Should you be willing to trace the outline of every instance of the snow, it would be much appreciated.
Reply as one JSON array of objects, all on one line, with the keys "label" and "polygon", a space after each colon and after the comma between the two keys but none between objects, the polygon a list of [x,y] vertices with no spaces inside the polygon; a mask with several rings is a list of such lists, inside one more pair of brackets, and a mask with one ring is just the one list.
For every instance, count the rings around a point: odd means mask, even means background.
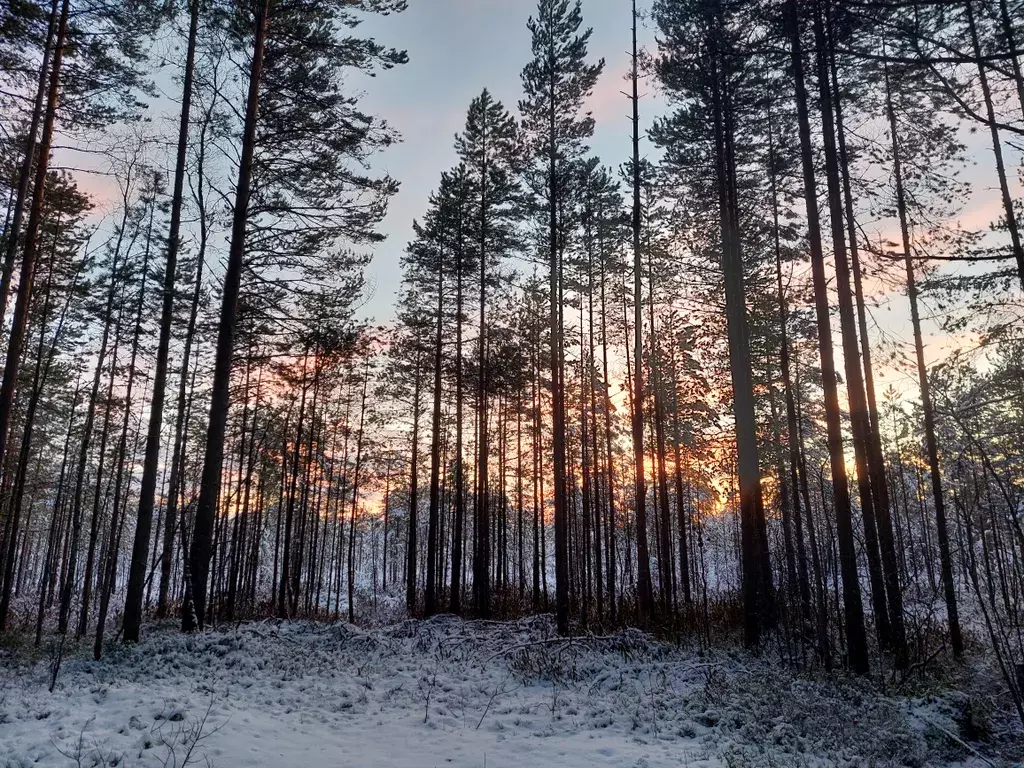
[{"label": "snow", "polygon": [[745,766],[989,765],[957,737],[958,696],[916,700],[887,697],[867,682],[836,676],[801,676],[766,659],[728,651],[703,652],[656,641],[638,631],[569,640],[556,638],[550,617],[542,616],[511,623],[464,621],[446,616],[365,630],[342,623],[256,622],[187,637],[168,624],[150,627],[143,644],[129,649],[113,644],[102,662],[87,660],[85,647],[64,659],[55,691],[49,694],[50,659],[21,652],[0,655],[0,766],[233,766],[527,768],[643,768]]}]

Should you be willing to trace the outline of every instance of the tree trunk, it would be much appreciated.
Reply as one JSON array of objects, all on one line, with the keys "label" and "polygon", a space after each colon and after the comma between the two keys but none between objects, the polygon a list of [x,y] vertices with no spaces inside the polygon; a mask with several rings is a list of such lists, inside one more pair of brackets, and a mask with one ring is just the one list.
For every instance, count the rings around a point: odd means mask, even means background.
[{"label": "tree trunk", "polygon": [[[830,313],[822,247],[808,103],[805,81],[798,6],[796,0],[788,0],[792,60],[797,104],[808,228],[811,251],[813,280],[830,462],[841,558],[840,563],[843,580],[843,598],[849,647],[849,664],[857,674],[867,674],[869,670],[867,642],[854,544],[851,507],[843,446],[843,441],[832,340]],[[831,112],[829,107],[822,112],[826,116]]]},{"label": "tree trunk", "polygon": [[886,104],[892,143],[894,175],[907,281],[907,289],[911,312],[917,368],[924,418],[926,451],[928,455],[940,556],[940,565],[952,650],[956,658],[963,658],[964,646],[959,619],[942,485],[942,480],[935,429],[935,420],[924,353],[915,271],[911,249],[909,224],[896,119],[890,86],[888,67],[885,75],[886,91]]},{"label": "tree trunk", "polygon": [[303,430],[304,426],[308,386],[306,380],[306,368],[309,356],[308,347],[303,356],[300,404],[296,429],[296,434],[292,448],[291,472],[285,518],[282,547],[281,577],[278,588],[277,603],[278,618],[284,619],[288,618],[292,597],[290,593],[294,591],[292,574],[297,568],[292,561],[294,517]]},{"label": "tree trunk", "polygon": [[654,605],[650,569],[647,527],[643,437],[643,344],[641,228],[639,126],[639,60],[637,40],[638,17],[635,0],[632,2],[631,100],[632,104],[632,237],[634,310],[632,434],[635,483],[634,498],[637,529],[638,585],[638,616],[640,627],[646,626],[653,619]]},{"label": "tree trunk", "polygon": [[189,561],[193,605],[183,611],[182,630],[188,632],[203,628],[205,620],[206,594],[213,543],[212,538],[220,490],[224,451],[224,441],[230,398],[229,388],[232,364],[237,307],[243,263],[253,160],[255,149],[259,96],[270,2],[263,0],[256,12],[254,37],[237,185],[235,197],[231,239],[224,282],[202,477],[192,537]]},{"label": "tree trunk", "polygon": [[616,526],[617,520],[615,494],[615,468],[611,429],[611,415],[612,407],[610,387],[607,323],[606,282],[606,254],[603,239],[599,235],[599,248],[601,252],[601,271],[600,275],[601,297],[601,335],[604,401],[604,429],[608,507],[607,535],[608,601],[609,617],[613,623],[616,617],[617,602],[616,595]]},{"label": "tree trunk", "polygon": [[590,441],[589,448],[592,465],[593,485],[593,521],[594,535],[593,552],[594,562],[596,605],[598,621],[604,623],[604,594],[605,586],[602,559],[602,549],[603,545],[601,521],[602,515],[602,500],[600,476],[600,453],[598,447],[597,405],[595,381],[596,367],[594,318],[595,314],[594,297],[595,289],[594,285],[593,240],[588,233],[587,244],[587,281],[588,315],[587,319],[588,347],[586,378],[586,392],[589,397],[590,419]]},{"label": "tree trunk", "polygon": [[136,526],[124,609],[123,630],[125,643],[138,643],[142,616],[142,602],[151,535],[168,368],[169,348],[173,322],[173,310],[178,253],[180,246],[180,229],[192,94],[199,21],[199,0],[189,0],[190,17],[181,106],[167,254],[165,268],[159,336]]},{"label": "tree trunk", "polygon": [[123,417],[119,441],[115,454],[114,465],[116,469],[115,489],[111,510],[110,533],[107,546],[106,567],[100,569],[101,584],[99,610],[94,648],[94,659],[99,660],[101,656],[106,620],[116,575],[119,534],[122,519],[120,512],[129,424],[132,406],[132,398],[142,325],[142,313],[144,307],[152,239],[153,218],[156,205],[155,199],[151,204],[146,244],[142,266],[142,275],[134,321],[134,327],[125,397]]},{"label": "tree trunk", "polygon": [[[12,324],[9,335],[2,383],[0,387],[0,467],[4,466],[4,461],[23,346],[31,305],[39,243],[39,232],[42,221],[46,191],[46,180],[55,125],[57,102],[60,89],[60,79],[69,15],[69,0],[63,0],[54,43],[53,63],[50,73],[45,114],[43,122],[41,139],[35,165],[34,194],[25,235],[20,278]],[[31,165],[32,159],[29,153],[26,162]]]},{"label": "tree trunk", "polygon": [[[39,339],[31,393],[25,412],[20,454],[17,465],[13,492],[9,510],[9,525],[3,562],[2,581],[2,593],[0,597],[0,632],[5,631],[13,591],[16,560],[16,547],[28,465],[31,453],[31,444],[35,423],[35,419],[42,390],[49,373],[74,288],[69,291],[52,343],[47,351],[45,342],[52,301],[52,282],[54,269],[51,265],[44,292],[45,298],[40,321]],[[55,251],[60,229],[60,212],[58,212],[57,226],[54,235],[53,250]]]},{"label": "tree trunk", "polygon": [[36,148],[40,122],[43,116],[44,100],[47,94],[47,84],[51,77],[50,68],[51,51],[58,22],[58,10],[59,0],[52,0],[47,31],[43,47],[43,53],[39,71],[39,79],[29,128],[25,141],[24,157],[19,172],[17,189],[14,195],[13,215],[8,226],[4,243],[4,257],[0,282],[0,328],[3,328],[15,260],[18,246],[21,241],[21,228],[33,170],[36,160]]},{"label": "tree trunk", "polygon": [[725,53],[719,50],[721,21],[717,15],[712,21],[709,44],[712,48],[712,104],[716,149],[716,167],[721,229],[722,264],[724,276],[731,376],[734,394],[733,405],[737,446],[737,459],[740,499],[742,589],[744,609],[744,644],[753,649],[760,644],[762,628],[772,621],[770,569],[766,568],[767,542],[764,532],[764,515],[756,432],[748,323],[737,206],[735,198],[736,173],[732,139],[731,100],[726,74],[719,69]]},{"label": "tree trunk", "polygon": [[355,532],[356,518],[359,495],[359,485],[363,454],[363,441],[367,391],[369,379],[369,356],[364,373],[360,409],[360,417],[357,435],[356,455],[353,482],[353,490],[351,511],[348,562],[348,622],[353,625],[355,621],[354,603],[355,597],[354,589],[355,575]]},{"label": "tree trunk", "polygon": [[455,510],[452,535],[451,566],[451,585],[449,607],[450,612],[457,614],[461,613],[462,591],[461,571],[464,557],[463,542],[465,523],[465,502],[463,444],[463,377],[462,354],[463,282],[463,262],[464,248],[462,220],[460,215],[458,238],[456,249],[456,308],[455,395],[456,399],[455,472]]},{"label": "tree trunk", "polygon": [[[783,450],[775,402],[775,389],[769,392],[779,487],[779,495],[782,512],[787,578],[791,601],[796,594],[801,594],[802,617],[806,623],[809,619],[809,591],[805,601],[802,587],[804,582],[798,579],[793,539],[793,517],[799,517],[799,496],[796,486],[796,471],[791,452],[790,473],[788,477],[784,464]],[[769,171],[772,200],[773,246],[775,260],[779,314],[780,346],[780,359],[788,407],[791,396],[790,383],[788,336],[788,314],[782,277],[779,204],[777,180],[775,142],[771,108],[771,99],[769,95],[766,109],[769,150]],[[806,559],[801,562],[803,577],[806,577]],[[790,424],[791,447],[795,424]]]},{"label": "tree trunk", "polygon": [[894,647],[883,578],[876,517],[876,490],[872,488],[872,474],[869,466],[870,424],[864,390],[852,296],[848,255],[844,229],[844,210],[839,166],[843,126],[838,82],[832,83],[834,72],[829,63],[832,29],[825,26],[827,10],[822,10],[819,3],[814,13],[813,23],[824,150],[828,200],[834,256],[842,342],[858,488],[864,525],[865,547],[868,561],[872,603],[876,621],[879,643],[884,649]]},{"label": "tree trunk", "polygon": [[989,125],[993,150],[1006,222],[1007,229],[1010,235],[1012,250],[1021,283],[1024,287],[1024,250],[1015,213],[1013,201],[1009,186],[989,81],[982,59],[982,54],[973,7],[973,0],[965,0],[965,9],[974,55],[978,62],[978,74],[986,109],[987,121]]},{"label": "tree trunk", "polygon": [[406,585],[406,608],[411,615],[416,613],[417,573],[417,527],[419,424],[421,387],[421,365],[418,353],[415,366],[414,381],[413,414],[412,446],[410,464],[410,481],[407,550]]},{"label": "tree trunk", "polygon": [[437,612],[436,583],[437,579],[438,521],[440,510],[441,425],[442,394],[444,283],[443,250],[438,254],[437,301],[437,310],[434,358],[433,406],[432,423],[431,466],[429,498],[426,576],[424,599],[424,616],[429,617]]}]

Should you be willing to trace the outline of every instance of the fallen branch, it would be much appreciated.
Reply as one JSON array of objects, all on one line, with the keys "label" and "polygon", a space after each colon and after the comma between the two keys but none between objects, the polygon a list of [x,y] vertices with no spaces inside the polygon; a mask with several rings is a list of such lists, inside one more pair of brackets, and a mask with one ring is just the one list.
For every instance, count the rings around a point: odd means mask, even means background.
[{"label": "fallen branch", "polygon": [[523,643],[508,647],[493,654],[485,659],[482,663],[485,665],[496,658],[503,656],[516,651],[532,647],[561,644],[565,647],[570,647],[577,642],[581,644],[591,643],[597,641],[608,641],[620,639],[620,636],[592,636],[570,637],[566,638],[562,637],[551,638]]},{"label": "fallen branch", "polygon": [[952,741],[971,752],[974,756],[981,760],[993,768],[996,768],[996,764],[968,743],[961,739],[953,733],[924,715],[920,713],[915,713],[920,719],[943,734]]},{"label": "fallen branch", "polygon": [[895,689],[897,693],[901,691],[904,686],[916,671],[923,669],[932,663],[941,653],[945,651],[946,647],[945,642],[942,645],[926,658],[911,665],[906,671],[897,685]]}]

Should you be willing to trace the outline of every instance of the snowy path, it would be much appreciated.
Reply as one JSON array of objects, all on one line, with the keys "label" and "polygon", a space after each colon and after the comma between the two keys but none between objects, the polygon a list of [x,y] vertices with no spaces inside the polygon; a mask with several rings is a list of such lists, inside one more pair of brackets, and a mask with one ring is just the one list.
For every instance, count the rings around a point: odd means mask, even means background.
[{"label": "snowy path", "polygon": [[[228,631],[187,638],[162,628],[136,649],[117,649],[101,662],[67,659],[54,695],[46,692],[46,663],[2,673],[0,695],[0,766],[156,766],[209,765],[215,768],[301,766],[305,768],[482,768],[644,768],[742,766],[860,765],[872,758],[896,764],[939,765],[907,702],[782,676],[767,664],[729,656],[700,657],[630,632],[612,639],[567,643],[553,638],[545,617],[516,624],[464,623],[448,616],[365,632],[345,625],[259,623]],[[203,734],[189,755],[196,732]]]}]

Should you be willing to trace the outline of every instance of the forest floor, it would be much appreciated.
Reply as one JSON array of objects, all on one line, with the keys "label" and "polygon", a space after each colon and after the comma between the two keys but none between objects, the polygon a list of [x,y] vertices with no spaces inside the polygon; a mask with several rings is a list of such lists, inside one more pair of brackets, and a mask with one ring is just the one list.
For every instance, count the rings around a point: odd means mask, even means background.
[{"label": "forest floor", "polygon": [[[63,661],[54,693],[48,692],[52,661],[22,648],[0,648],[0,766],[207,766],[221,768],[257,766],[411,768],[643,768],[745,766],[1009,766],[1023,742],[1016,737],[966,743],[999,720],[984,693],[962,691],[883,693],[878,683],[793,671],[773,661],[734,651],[702,651],[659,642],[637,631],[569,641],[556,638],[550,617],[541,616],[510,623],[465,621],[445,616],[365,630],[341,623],[256,622],[183,637],[171,624],[148,626],[144,642],[129,649],[114,644],[101,662],[89,660],[86,648],[71,651]],[[977,691],[989,688],[982,675],[972,674]]]}]

